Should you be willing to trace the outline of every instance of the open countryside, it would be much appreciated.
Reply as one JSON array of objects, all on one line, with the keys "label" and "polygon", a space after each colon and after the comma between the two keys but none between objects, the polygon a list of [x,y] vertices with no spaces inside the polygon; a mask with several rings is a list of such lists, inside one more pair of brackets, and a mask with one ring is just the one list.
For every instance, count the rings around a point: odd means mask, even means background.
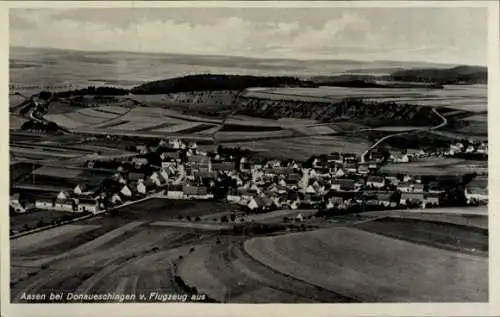
[{"label": "open countryside", "polygon": [[[194,302],[217,303],[483,303],[489,301],[489,201],[488,68],[470,61],[430,62],[405,62],[393,57],[394,46],[368,56],[369,61],[331,58],[307,59],[226,56],[239,45],[250,51],[260,47],[257,40],[224,47],[224,55],[133,52],[118,51],[98,50],[10,47],[9,132],[9,175],[10,299],[12,303],[133,303]],[[301,51],[299,46],[283,47],[273,35],[276,52]],[[316,27],[302,23],[282,40],[296,32],[316,32]],[[266,22],[254,30],[256,34],[275,26]],[[340,39],[329,39],[326,33],[318,38],[335,46]],[[459,46],[459,35],[455,55],[477,45]],[[91,17],[96,21],[121,10]],[[207,24],[193,24],[193,35]],[[53,292],[64,294],[57,300],[46,295]],[[207,32],[205,41],[216,46]],[[419,43],[431,49],[440,45]],[[172,43],[162,39],[157,47]],[[212,20],[208,8],[203,15]],[[404,34],[420,41],[420,36]]]}]

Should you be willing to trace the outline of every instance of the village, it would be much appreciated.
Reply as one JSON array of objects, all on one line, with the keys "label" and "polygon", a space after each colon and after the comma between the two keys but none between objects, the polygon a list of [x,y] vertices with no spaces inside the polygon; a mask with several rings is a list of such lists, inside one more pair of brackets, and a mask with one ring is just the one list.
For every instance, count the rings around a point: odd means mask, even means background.
[{"label": "village", "polygon": [[[412,175],[408,174],[382,175],[377,172],[381,164],[398,164],[431,157],[450,156],[466,153],[487,154],[487,143],[465,146],[461,143],[451,144],[450,148],[432,152],[420,150],[388,154],[375,149],[369,152],[365,161],[361,163],[359,155],[352,153],[332,153],[311,158],[308,162],[283,161],[245,157],[245,151],[219,146],[216,151],[202,151],[195,142],[186,142],[175,138],[135,147],[136,156],[120,160],[89,160],[86,164],[89,170],[111,169],[114,173],[100,182],[77,184],[71,191],[61,191],[52,195],[42,194],[30,199],[23,198],[18,192],[10,197],[11,210],[18,214],[33,210],[45,210],[97,214],[126,203],[130,204],[151,195],[174,200],[222,200],[239,206],[248,212],[257,213],[283,209],[315,209],[332,214],[344,212],[410,208],[434,208],[442,206],[488,204],[487,183],[473,180],[463,185],[463,175],[439,177]],[[449,197],[448,191],[463,190],[464,201]]]}]

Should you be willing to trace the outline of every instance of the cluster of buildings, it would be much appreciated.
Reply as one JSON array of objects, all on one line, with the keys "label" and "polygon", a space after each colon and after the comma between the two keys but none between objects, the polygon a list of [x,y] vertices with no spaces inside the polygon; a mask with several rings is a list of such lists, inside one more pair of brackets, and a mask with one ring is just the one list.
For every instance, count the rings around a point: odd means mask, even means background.
[{"label": "cluster of buildings", "polygon": [[[55,197],[37,199],[33,208],[77,212],[96,212],[153,194],[161,194],[170,199],[194,199],[198,200],[225,199],[231,203],[241,205],[250,210],[259,211],[288,208],[292,209],[307,208],[347,208],[356,204],[379,206],[385,208],[411,206],[422,208],[440,205],[440,197],[444,190],[438,181],[424,181],[419,177],[413,177],[409,175],[389,176],[377,175],[373,173],[385,158],[383,154],[373,151],[366,162],[360,163],[358,155],[351,153],[333,153],[315,158],[307,165],[292,161],[284,162],[277,160],[255,161],[233,152],[229,154],[221,150],[214,153],[200,150],[195,142],[189,143],[175,139],[162,141],[155,147],[137,146],[138,156],[118,162],[114,174],[105,184],[95,188],[90,188],[84,184],[77,185],[71,192],[61,192]],[[465,193],[468,201],[487,201],[487,193],[468,188]],[[391,155],[390,160],[408,161],[411,157],[425,156],[426,152],[418,151],[397,156]],[[19,212],[28,209],[12,197],[11,204]],[[153,165],[151,161],[151,152],[156,159]],[[95,162],[89,162],[88,167],[94,166]]]}]

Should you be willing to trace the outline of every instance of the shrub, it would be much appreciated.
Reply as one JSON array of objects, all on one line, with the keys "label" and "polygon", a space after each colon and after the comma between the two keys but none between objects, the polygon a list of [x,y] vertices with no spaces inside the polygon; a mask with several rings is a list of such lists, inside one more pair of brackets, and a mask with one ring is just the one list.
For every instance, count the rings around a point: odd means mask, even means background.
[{"label": "shrub", "polygon": [[198,215],[195,219],[196,223],[197,222],[201,220],[199,216]]},{"label": "shrub", "polygon": [[193,247],[191,248],[190,248],[189,252],[191,253],[195,251],[195,248]]},{"label": "shrub", "polygon": [[180,260],[184,259],[183,258],[183,256],[181,255],[177,258]]},{"label": "shrub", "polygon": [[233,214],[231,214],[230,218],[232,222],[234,222],[236,218],[237,217]]},{"label": "shrub", "polygon": [[178,218],[178,220],[182,220],[184,218],[180,215],[176,218]]},{"label": "shrub", "polygon": [[190,216],[186,216],[187,221],[191,221],[191,217]]}]

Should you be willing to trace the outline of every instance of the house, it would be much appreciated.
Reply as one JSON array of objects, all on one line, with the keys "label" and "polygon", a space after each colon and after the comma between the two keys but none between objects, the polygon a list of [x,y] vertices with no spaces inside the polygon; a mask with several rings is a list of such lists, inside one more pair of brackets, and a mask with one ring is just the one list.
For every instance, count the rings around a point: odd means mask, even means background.
[{"label": "house", "polygon": [[135,181],[135,182],[141,179],[144,179],[144,175],[143,173],[129,172],[127,176],[128,181],[131,181],[129,182]]},{"label": "house", "polygon": [[392,162],[397,163],[405,163],[409,162],[409,158],[407,154],[405,153],[393,153],[395,154],[391,154],[390,159]]},{"label": "house", "polygon": [[88,193],[88,186],[84,184],[80,184],[76,185],[73,191],[75,195],[79,196],[85,194],[83,193]]},{"label": "house", "polygon": [[367,186],[371,186],[375,188],[381,188],[385,186],[385,178],[381,176],[368,176],[366,183]]},{"label": "house", "polygon": [[423,193],[424,191],[424,185],[420,183],[418,183],[413,185],[413,190],[414,192]]},{"label": "house", "polygon": [[50,210],[54,208],[54,203],[55,199],[47,198],[40,198],[35,200],[35,208],[37,209]]},{"label": "house", "polygon": [[358,171],[358,167],[356,162],[348,162],[344,163],[344,169],[349,173],[356,173]]},{"label": "house", "polygon": [[437,206],[439,206],[440,203],[439,196],[433,195],[428,195],[424,197],[425,201],[425,204],[429,204]]},{"label": "house", "polygon": [[327,156],[327,162],[329,163],[333,162],[339,164],[343,163],[343,157],[341,153],[335,152],[328,155]]},{"label": "house", "polygon": [[322,177],[320,178],[330,177],[330,168],[322,167],[323,168],[318,168],[315,170],[317,174],[317,176]]},{"label": "house", "polygon": [[412,184],[403,182],[397,185],[397,190],[401,191],[402,192],[412,192],[414,187]]},{"label": "house", "polygon": [[488,181],[487,177],[477,177],[465,186],[465,196],[468,201],[488,202]]},{"label": "house", "polygon": [[469,145],[469,147],[468,145],[465,151],[467,153],[471,153],[475,152],[475,149],[473,145]]},{"label": "house", "polygon": [[302,178],[302,176],[298,173],[291,173],[286,176],[285,180],[287,185],[293,184],[295,185],[299,183],[299,182]]},{"label": "house", "polygon": [[368,174],[370,172],[369,167],[369,165],[365,163],[363,163],[358,166],[358,173],[363,174]]},{"label": "house", "polygon": [[168,177],[166,180],[164,177],[160,172],[153,172],[153,173],[149,178],[154,184],[155,186],[160,187],[166,185],[168,181]]},{"label": "house", "polygon": [[64,200],[68,198],[68,196],[64,191],[63,193],[62,191],[58,193],[57,198],[57,199]]},{"label": "house", "polygon": [[392,201],[391,200],[391,194],[389,193],[377,193],[377,199],[380,205],[381,205],[385,207],[390,207],[388,206],[395,207],[396,205],[396,203]]},{"label": "house", "polygon": [[227,172],[228,171],[232,171],[236,170],[236,166],[235,162],[222,162],[218,163],[213,163],[212,166],[212,170],[217,171],[223,171]]},{"label": "house", "polygon": [[213,195],[212,194],[208,194],[208,191],[206,187],[202,186],[198,186],[184,185],[183,187],[183,191],[184,197],[188,198],[199,199],[208,199],[213,197]]},{"label": "house", "polygon": [[341,168],[338,168],[334,173],[335,177],[336,177],[340,178],[345,176],[346,175],[345,171]]},{"label": "house", "polygon": [[295,218],[296,221],[302,222],[304,220],[302,215],[300,212]]},{"label": "house", "polygon": [[259,208],[259,204],[258,204],[256,199],[253,197],[251,198],[250,198],[246,205],[250,210],[254,210],[258,208]]},{"label": "house", "polygon": [[122,199],[120,195],[117,193],[115,193],[111,198],[111,203],[115,205],[117,205],[122,203]]},{"label": "house", "polygon": [[53,207],[52,209],[59,211],[63,211],[72,212],[77,211],[77,206],[74,200],[72,199],[56,199],[56,200],[53,205]]},{"label": "house", "polygon": [[194,173],[194,177],[198,178],[202,178],[215,179],[217,175],[216,172],[200,171]]},{"label": "house", "polygon": [[343,159],[343,163],[354,163],[358,161],[358,155],[353,153],[345,153],[342,155]]},{"label": "house", "polygon": [[344,201],[343,197],[333,196],[328,199],[326,206],[327,209],[338,208],[339,208],[344,205]]},{"label": "house", "polygon": [[439,183],[440,182],[434,181],[430,181],[428,185],[428,192],[431,193],[440,193],[444,192],[444,191]]},{"label": "house", "polygon": [[93,199],[79,199],[78,202],[78,206],[77,208],[78,212],[89,212],[94,214],[98,212],[100,208],[99,207],[98,201],[97,201]]},{"label": "house", "polygon": [[184,199],[184,195],[183,186],[181,185],[170,185],[168,188],[167,193],[167,197],[170,199]]},{"label": "house", "polygon": [[20,198],[20,194],[16,193],[10,196],[10,198],[9,203],[16,213],[22,213],[27,211],[28,210],[33,208],[34,206],[33,204],[25,201],[21,201]]},{"label": "house", "polygon": [[148,164],[148,160],[145,158],[136,157],[132,159],[132,164],[134,164],[135,168],[139,169]]},{"label": "house", "polygon": [[121,194],[126,197],[130,197],[132,196],[132,192],[128,186],[126,185],[124,185],[120,191],[120,195]]},{"label": "house", "polygon": [[236,193],[228,193],[228,195],[226,197],[227,201],[235,203],[239,202],[242,199],[241,196]]},{"label": "house", "polygon": [[338,191],[342,190],[343,191],[353,191],[355,188],[355,181],[351,179],[333,179],[331,182],[331,186],[330,188]]},{"label": "house", "polygon": [[402,193],[401,196],[400,200],[400,204],[405,205],[410,204],[408,203],[421,204],[425,203],[425,198],[423,193]]}]

